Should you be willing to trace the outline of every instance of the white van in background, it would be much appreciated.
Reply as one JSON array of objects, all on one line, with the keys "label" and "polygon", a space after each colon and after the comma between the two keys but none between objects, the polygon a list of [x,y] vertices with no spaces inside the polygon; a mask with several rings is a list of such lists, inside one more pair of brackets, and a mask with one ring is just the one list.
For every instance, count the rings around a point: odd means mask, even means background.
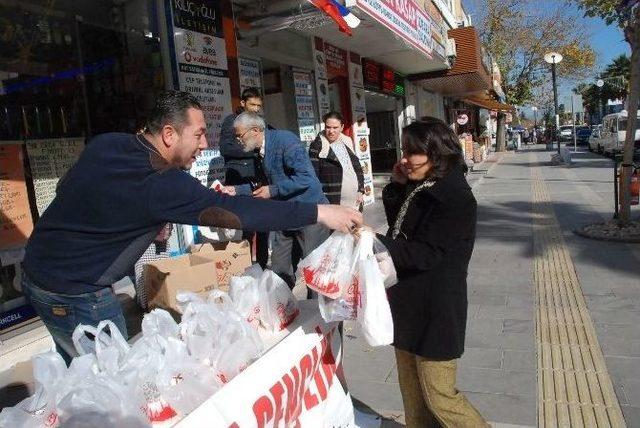
[{"label": "white van in background", "polygon": [[[620,112],[604,116],[602,124],[601,136],[598,142],[598,146],[602,147],[604,153],[610,155],[622,152],[626,136],[627,116],[628,114],[626,110]],[[635,133],[635,137],[636,147],[640,142],[640,111],[639,109]]]}]

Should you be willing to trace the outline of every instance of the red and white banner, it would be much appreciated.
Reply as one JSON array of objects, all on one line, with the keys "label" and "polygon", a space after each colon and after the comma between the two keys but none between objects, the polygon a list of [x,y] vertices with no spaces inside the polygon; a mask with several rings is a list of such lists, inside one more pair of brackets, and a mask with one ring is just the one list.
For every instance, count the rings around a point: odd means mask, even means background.
[{"label": "red and white banner", "polygon": [[310,319],[290,334],[193,412],[174,426],[179,428],[213,426],[241,428],[266,427],[355,427],[353,408],[350,396],[346,390],[341,364],[342,356],[341,340],[337,328],[337,323],[325,324],[319,316]]}]

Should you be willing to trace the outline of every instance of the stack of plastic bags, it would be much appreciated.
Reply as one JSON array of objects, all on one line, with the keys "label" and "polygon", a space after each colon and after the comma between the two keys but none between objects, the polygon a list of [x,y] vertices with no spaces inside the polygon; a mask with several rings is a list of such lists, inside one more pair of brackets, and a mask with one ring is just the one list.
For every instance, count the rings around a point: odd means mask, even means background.
[{"label": "stack of plastic bags", "polygon": [[[129,345],[111,321],[101,321],[97,327],[81,325],[74,331],[73,339],[78,355],[68,368],[59,354],[50,352],[36,356],[33,361],[36,393],[14,407],[3,409],[0,415],[0,427],[29,427],[84,426],[100,427],[105,426],[139,427],[146,426],[170,426],[192,411],[220,388],[262,355],[264,347],[257,330],[276,333],[293,321],[299,311],[292,293],[281,279],[272,272],[253,267],[248,270],[248,276],[236,279],[231,288],[235,300],[221,290],[214,290],[205,299],[192,293],[179,293],[177,297],[183,313],[181,322],[177,324],[167,311],[156,309],[144,316],[142,323],[142,335],[133,345]],[[257,307],[259,311],[256,322],[249,323],[250,315]]]},{"label": "stack of plastic bags", "polygon": [[367,342],[374,347],[393,343],[393,322],[385,289],[397,283],[396,273],[391,257],[382,243],[376,239],[374,233],[363,229],[356,243],[352,235],[336,232],[298,264],[297,276],[311,289],[319,293],[319,308],[323,318],[326,322],[349,320],[356,320]]}]

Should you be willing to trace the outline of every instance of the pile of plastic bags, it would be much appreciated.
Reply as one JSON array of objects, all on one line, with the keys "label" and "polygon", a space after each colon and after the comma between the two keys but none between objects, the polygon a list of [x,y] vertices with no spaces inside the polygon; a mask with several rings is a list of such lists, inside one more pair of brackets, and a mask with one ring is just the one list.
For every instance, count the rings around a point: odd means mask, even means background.
[{"label": "pile of plastic bags", "polygon": [[299,263],[297,276],[311,289],[319,293],[319,308],[323,318],[326,322],[349,320],[356,320],[368,343],[373,346],[387,345],[393,343],[393,322],[385,289],[397,283],[396,273],[391,257],[382,243],[376,239],[374,233],[364,229],[359,235],[357,242],[351,234],[335,232],[322,244]]},{"label": "pile of plastic bags", "polygon": [[212,291],[205,299],[193,293],[179,293],[177,297],[183,313],[181,323],[177,323],[167,311],[156,309],[145,315],[142,322],[142,336],[130,346],[111,321],[101,321],[97,327],[81,325],[74,331],[73,339],[78,355],[67,368],[60,354],[52,352],[37,355],[33,360],[36,393],[13,407],[3,409],[0,415],[0,427],[113,426],[139,427],[172,425],[193,410],[263,354],[264,346],[258,330],[274,333],[283,329],[294,320],[299,312],[294,296],[284,282],[272,272],[253,267],[248,269],[246,277],[235,278],[231,285],[231,296],[219,290]]}]

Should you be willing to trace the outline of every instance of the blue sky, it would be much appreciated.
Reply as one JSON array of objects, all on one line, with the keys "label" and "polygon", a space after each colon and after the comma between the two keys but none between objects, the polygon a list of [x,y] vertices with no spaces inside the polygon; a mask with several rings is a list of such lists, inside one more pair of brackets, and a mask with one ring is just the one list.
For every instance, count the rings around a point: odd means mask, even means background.
[{"label": "blue sky", "polygon": [[[594,77],[600,71],[614,58],[625,52],[630,57],[630,49],[624,38],[622,31],[614,24],[607,26],[605,22],[599,18],[591,18],[585,17],[582,11],[572,2],[567,2],[563,0],[534,0],[530,3],[535,7],[549,10],[553,10],[557,8],[559,4],[564,4],[563,8],[586,28],[589,35],[589,41],[597,55],[597,62]],[[485,0],[463,0],[464,7],[472,16],[472,21],[478,24],[479,16],[477,12]],[[570,104],[570,91],[575,85],[575,81],[559,86],[559,103]],[[575,103],[579,104],[576,97]]]}]

